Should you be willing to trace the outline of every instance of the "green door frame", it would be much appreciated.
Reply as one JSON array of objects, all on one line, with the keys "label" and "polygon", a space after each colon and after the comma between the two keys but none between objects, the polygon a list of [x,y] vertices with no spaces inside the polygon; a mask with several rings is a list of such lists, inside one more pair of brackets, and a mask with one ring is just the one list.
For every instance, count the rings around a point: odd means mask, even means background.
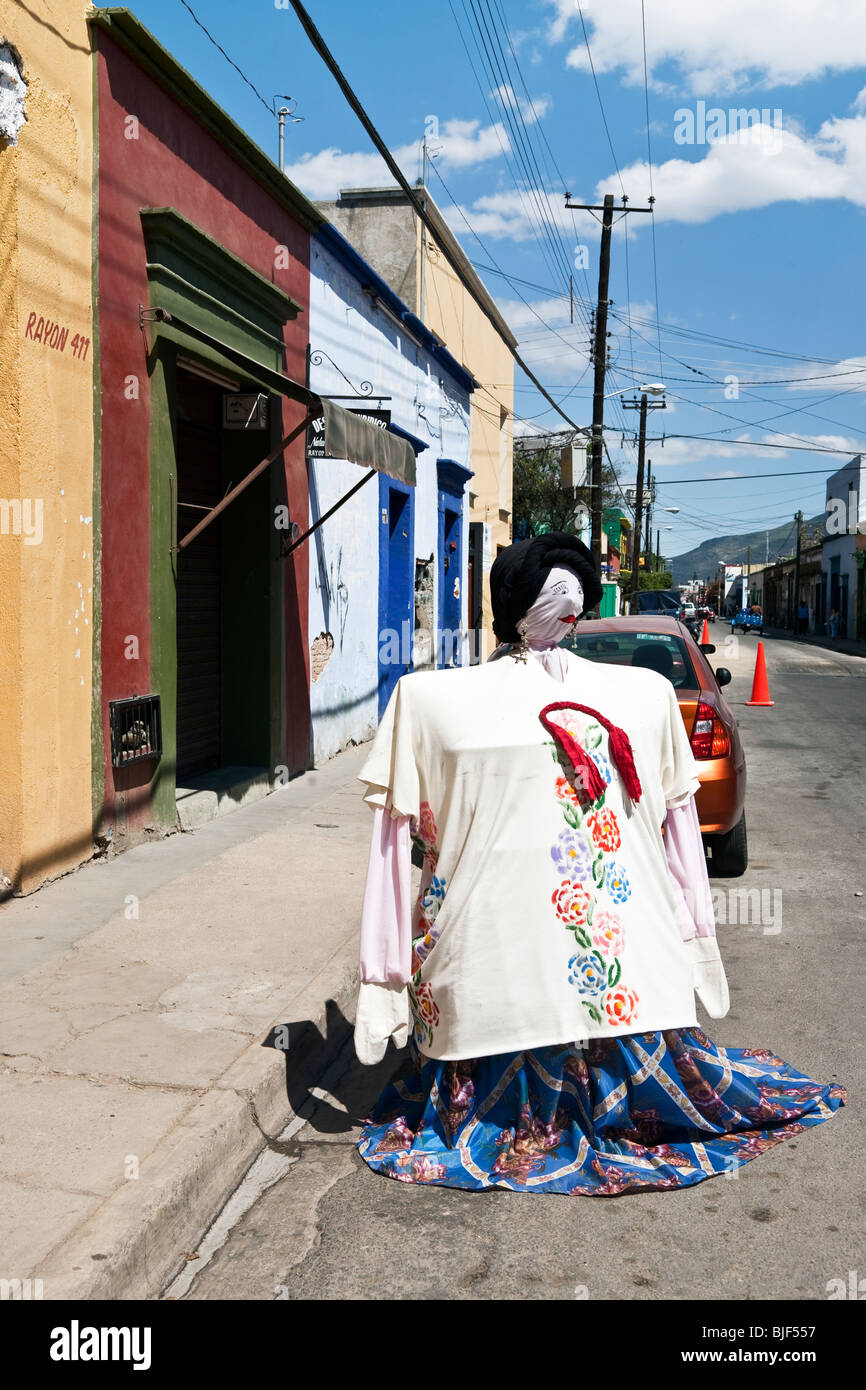
[{"label": "green door frame", "polygon": [[[177,532],[177,451],[176,438],[178,353],[268,393],[270,449],[281,441],[282,398],[274,393],[273,373],[282,371],[284,324],[298,315],[298,304],[174,210],[165,208],[140,211],[147,249],[150,308],[161,307],[262,366],[261,376],[252,365],[241,370],[233,359],[169,321],[156,321],[145,309],[142,326],[150,336],[149,359],[151,407],[150,450],[151,543],[150,552],[151,689],[162,698],[163,755],[153,775],[151,813],[153,822],[166,828],[176,825],[176,723],[177,701],[176,594],[178,555],[171,549]],[[270,773],[273,779],[285,746],[285,686],[283,580],[278,531],[274,530],[271,541],[269,629]],[[284,480],[278,468],[269,471],[272,506],[285,501]]]}]

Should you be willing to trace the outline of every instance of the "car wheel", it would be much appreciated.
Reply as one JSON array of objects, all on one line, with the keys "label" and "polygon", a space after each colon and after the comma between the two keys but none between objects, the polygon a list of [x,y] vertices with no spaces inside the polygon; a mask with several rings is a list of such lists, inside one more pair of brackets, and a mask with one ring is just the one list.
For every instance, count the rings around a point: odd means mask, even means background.
[{"label": "car wheel", "polygon": [[745,814],[744,811],[739,821],[728,833],[708,838],[711,849],[710,873],[714,876],[729,877],[738,877],[744,873],[748,865],[748,852]]}]

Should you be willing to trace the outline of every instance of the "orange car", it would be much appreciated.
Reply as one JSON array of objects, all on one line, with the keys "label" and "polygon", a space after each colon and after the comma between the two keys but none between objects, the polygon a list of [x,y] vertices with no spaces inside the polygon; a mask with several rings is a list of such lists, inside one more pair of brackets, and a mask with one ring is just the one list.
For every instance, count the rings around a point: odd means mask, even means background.
[{"label": "orange car", "polygon": [[746,783],[745,757],[735,717],[720,689],[731,681],[730,671],[721,667],[714,672],[700,647],[683,624],[673,617],[637,615],[583,621],[563,644],[582,658],[618,665],[649,667],[668,677],[675,688],[683,720],[699,770],[700,789],[695,798],[702,834],[711,854],[710,872],[719,876],[740,876],[749,864],[744,806]]}]

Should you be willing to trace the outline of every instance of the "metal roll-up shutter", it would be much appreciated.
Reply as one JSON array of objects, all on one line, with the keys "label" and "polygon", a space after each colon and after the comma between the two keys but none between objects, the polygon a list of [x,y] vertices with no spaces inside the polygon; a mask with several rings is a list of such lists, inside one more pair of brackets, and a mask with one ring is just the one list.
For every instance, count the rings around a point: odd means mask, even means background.
[{"label": "metal roll-up shutter", "polygon": [[[177,600],[177,783],[187,778],[218,768],[221,760],[221,525],[218,520],[179,554]],[[221,498],[221,392],[217,386],[183,371],[178,373],[179,400],[177,426],[178,504],[195,504],[199,507],[213,507]],[[181,539],[205,514],[195,507],[178,505],[178,535]]]}]

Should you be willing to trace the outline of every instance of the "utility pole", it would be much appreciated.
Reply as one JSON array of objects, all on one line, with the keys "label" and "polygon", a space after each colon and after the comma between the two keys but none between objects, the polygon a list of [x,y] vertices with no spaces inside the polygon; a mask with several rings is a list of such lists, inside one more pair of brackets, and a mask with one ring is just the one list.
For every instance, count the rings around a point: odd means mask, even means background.
[{"label": "utility pole", "polygon": [[647,460],[647,500],[645,541],[644,548],[647,559],[647,565],[652,568],[650,563],[651,557],[651,523],[652,509],[654,498],[653,485],[651,471],[651,460]]},{"label": "utility pole", "polygon": [[747,548],[746,576],[743,594],[743,608],[748,607],[750,598],[750,580],[751,558],[751,544]]},{"label": "utility pole", "polygon": [[289,108],[285,107],[281,107],[278,112],[278,163],[281,174],[284,172],[285,162],[284,156],[285,138],[285,122],[286,116],[290,114]]},{"label": "utility pole", "polygon": [[795,516],[796,534],[796,548],[794,590],[794,627],[795,635],[798,631],[799,625],[800,581],[801,551],[803,513],[799,509]]},{"label": "utility pole", "polygon": [[639,590],[639,565],[641,541],[643,492],[647,409],[667,408],[664,400],[649,402],[647,393],[643,391],[639,401],[623,401],[623,408],[640,409],[638,459],[636,485],[632,569],[630,592],[630,611],[636,611],[636,597]]},{"label": "utility pole", "polygon": [[[601,574],[603,510],[602,483],[604,438],[604,402],[607,355],[608,290],[609,282],[611,232],[613,223],[614,199],[612,194],[605,194],[603,205],[579,205],[570,202],[570,194],[566,193],[565,208],[602,213],[602,229],[599,258],[598,295],[592,350],[594,368],[591,481],[591,549],[594,562]],[[632,212],[652,213],[652,205],[644,208],[629,208],[627,196],[623,195],[622,215]]]}]

